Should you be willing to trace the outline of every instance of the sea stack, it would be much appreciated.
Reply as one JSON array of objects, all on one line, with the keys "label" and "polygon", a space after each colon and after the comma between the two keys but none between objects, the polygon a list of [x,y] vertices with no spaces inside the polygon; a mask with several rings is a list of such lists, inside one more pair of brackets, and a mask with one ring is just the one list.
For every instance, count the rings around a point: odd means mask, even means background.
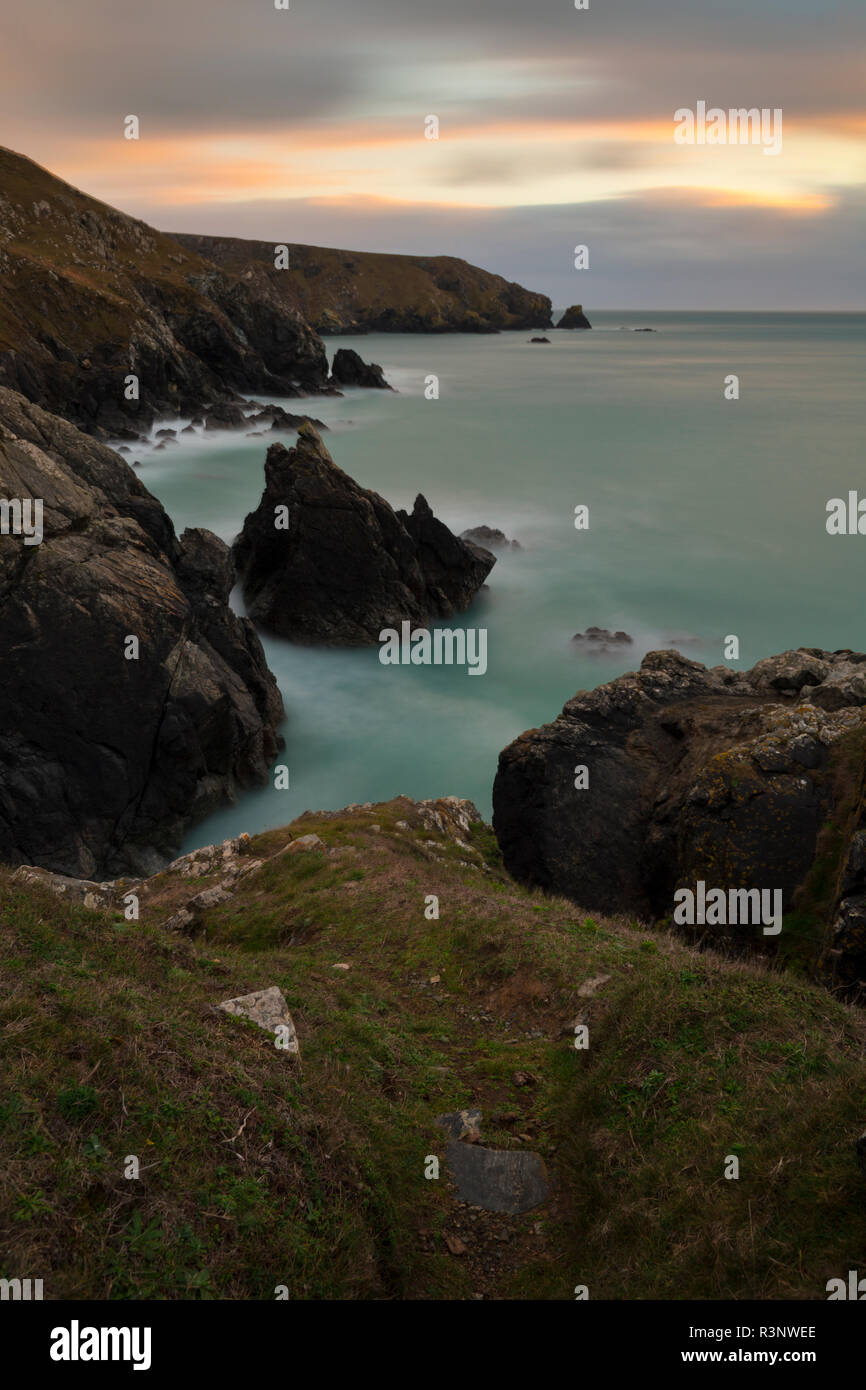
[{"label": "sea stack", "polygon": [[486,550],[456,537],[433,513],[423,496],[417,496],[412,514],[395,510],[377,493],[363,488],[334,463],[314,426],[304,424],[293,449],[276,443],[268,451],[265,466],[265,488],[258,508],[248,515],[233,550],[250,616],[264,628],[298,643],[351,646],[376,644],[381,630],[408,620],[421,624],[466,610],[492,568],[496,558]]},{"label": "sea stack", "polygon": [[564,314],[556,326],[558,329],[591,329],[592,325],[583,312],[582,305],[578,304],[569,307]]}]

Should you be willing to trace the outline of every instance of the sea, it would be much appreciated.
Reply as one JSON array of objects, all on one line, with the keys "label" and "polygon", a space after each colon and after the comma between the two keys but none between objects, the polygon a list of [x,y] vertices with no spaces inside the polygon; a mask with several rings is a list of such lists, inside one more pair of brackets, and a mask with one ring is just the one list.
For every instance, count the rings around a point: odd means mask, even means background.
[{"label": "sea", "polygon": [[[396,507],[411,508],[418,492],[455,533],[482,524],[501,529],[521,547],[499,553],[486,587],[464,615],[438,624],[487,630],[487,670],[472,676],[466,666],[382,665],[378,649],[312,649],[260,634],[286,704],[283,753],[289,785],[249,791],[190,830],[183,851],[234,835],[284,825],[304,811],[408,797],[469,797],[488,820],[498,755],[520,732],[553,720],[569,698],[637,667],[646,651],[674,647],[693,660],[743,669],[772,654],[800,645],[866,650],[866,535],[828,535],[828,502],[857,491],[866,500],[866,314],[592,312],[592,331],[505,332],[494,335],[368,335],[327,340],[329,353],[346,346],[382,366],[395,391],[347,390],[343,397],[280,402],[326,422],[325,443],[338,466]],[[188,436],[166,450],[135,446],[141,480],[162,502],[177,528],[208,527],[230,543],[261,496],[265,450],[275,438],[291,445],[294,434],[258,437],[211,432]],[[627,632],[632,642],[597,654],[571,639],[591,626]],[[244,612],[238,589],[232,605]]]}]

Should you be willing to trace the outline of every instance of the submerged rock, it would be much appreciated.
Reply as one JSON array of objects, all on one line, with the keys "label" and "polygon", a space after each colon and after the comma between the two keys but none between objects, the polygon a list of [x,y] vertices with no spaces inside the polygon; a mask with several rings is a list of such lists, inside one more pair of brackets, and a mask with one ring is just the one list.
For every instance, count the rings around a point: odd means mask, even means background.
[{"label": "submerged rock", "polygon": [[178,539],[164,510],[118,454],[12,392],[0,387],[0,496],[43,500],[42,542],[28,546],[21,535],[0,535],[0,591],[3,595],[0,667],[15,676],[0,684],[0,859],[85,878],[154,871],[173,852],[188,826],[236,794],[237,788],[263,783],[277,749],[282,703],[253,626],[228,607],[235,572],[227,546],[209,531],[191,530]]},{"label": "submerged rock", "polygon": [[613,647],[629,646],[633,644],[632,636],[621,630],[614,632],[591,625],[584,633],[576,633],[571,640],[575,644],[585,647],[595,654],[603,654]]},{"label": "submerged rock", "polygon": [[[721,665],[710,669],[671,651],[648,653],[640,668],[590,692],[578,692],[553,723],[524,734],[501,753],[493,793],[495,830],[508,869],[517,879],[566,895],[586,909],[651,918],[671,918],[675,891],[704,881],[706,888],[780,890],[783,912],[797,907],[816,861],[832,861],[823,900],[815,910],[816,950],[823,934],[836,972],[846,979],[866,978],[866,807],[862,787],[866,730],[866,654],[801,649],[764,660],[742,673]],[[755,945],[761,940],[761,926],[728,923],[700,930]],[[582,786],[575,786],[578,769],[586,769]]]},{"label": "submerged rock", "polygon": [[[257,510],[249,514],[233,550],[251,618],[265,628],[297,642],[332,645],[364,645],[377,643],[381,629],[409,620],[421,624],[437,617],[448,617],[468,606],[496,561],[489,552],[455,537],[435,516],[420,494],[411,514],[393,510],[380,495],[361,487],[333,462],[315,428],[305,423],[292,450],[276,443],[268,451],[265,467],[266,486]],[[277,528],[278,507],[289,525]]]}]

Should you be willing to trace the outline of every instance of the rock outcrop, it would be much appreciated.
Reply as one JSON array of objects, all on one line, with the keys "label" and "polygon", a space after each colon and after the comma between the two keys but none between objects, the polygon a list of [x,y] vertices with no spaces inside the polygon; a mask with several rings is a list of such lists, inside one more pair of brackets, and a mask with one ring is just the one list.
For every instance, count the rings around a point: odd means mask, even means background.
[{"label": "rock outcrop", "polygon": [[150,872],[172,854],[188,825],[234,795],[237,788],[263,782],[275,753],[282,702],[252,624],[235,616],[227,603],[235,573],[229,549],[208,530],[188,530],[178,539],[162,507],[120,457],[102,444],[4,388],[0,388],[0,498],[43,503],[42,540],[30,545],[22,534],[0,534],[0,670],[0,860],[40,865],[75,877]]},{"label": "rock outcrop", "polygon": [[632,637],[622,630],[612,631],[595,626],[591,626],[584,632],[575,633],[571,641],[582,650],[586,650],[594,654],[607,654],[611,648],[620,648],[632,645],[633,641]]},{"label": "rock outcrop", "polygon": [[369,332],[495,332],[508,329],[541,330],[552,326],[550,299],[457,258],[446,256],[431,257],[351,251],[289,243],[289,269],[274,269],[274,243],[180,233],[175,238],[182,246],[249,284],[260,295],[274,295],[274,303],[296,309],[307,323],[324,335],[353,334]]},{"label": "rock outcrop", "polygon": [[134,438],[147,430],[157,416],[196,414],[204,401],[231,400],[238,391],[296,396],[327,390],[327,356],[322,341],[293,305],[275,295],[270,286],[220,267],[166,235],[74,189],[24,157],[0,147],[0,382],[101,438]]},{"label": "rock outcrop", "polygon": [[492,528],[485,525],[480,525],[466,530],[461,533],[461,539],[472,543],[485,549],[492,550],[502,549],[521,550],[521,545],[517,540],[509,539],[499,528]]},{"label": "rock outcrop", "polygon": [[340,348],[335,354],[332,366],[331,383],[336,386],[354,386],[390,390],[394,390],[385,379],[382,368],[377,364],[365,362],[357,352],[351,349]]},{"label": "rock outcrop", "polygon": [[[411,514],[395,510],[375,492],[362,488],[333,462],[315,428],[305,423],[292,450],[278,443],[269,448],[265,466],[265,489],[257,509],[249,514],[233,550],[250,616],[264,628],[302,644],[365,645],[377,643],[382,628],[397,628],[404,619],[423,625],[432,618],[448,617],[467,608],[496,561],[493,555],[454,536],[419,494]],[[288,523],[282,529],[276,524],[280,515]]]},{"label": "rock outcrop", "polygon": [[[822,935],[836,972],[849,979],[866,978],[866,803],[863,796],[866,755],[866,654],[801,649],[764,660],[742,674],[723,666],[708,669],[672,651],[648,653],[639,670],[571,699],[553,723],[525,733],[501,753],[494,789],[494,827],[508,869],[520,880],[564,894],[586,908],[650,918],[671,918],[677,887],[781,889],[784,912],[799,912],[801,930]],[[702,929],[754,943],[753,926]]]},{"label": "rock outcrop", "polygon": [[556,326],[559,329],[591,329],[592,326],[588,319],[583,312],[582,305],[577,305],[569,306]]}]

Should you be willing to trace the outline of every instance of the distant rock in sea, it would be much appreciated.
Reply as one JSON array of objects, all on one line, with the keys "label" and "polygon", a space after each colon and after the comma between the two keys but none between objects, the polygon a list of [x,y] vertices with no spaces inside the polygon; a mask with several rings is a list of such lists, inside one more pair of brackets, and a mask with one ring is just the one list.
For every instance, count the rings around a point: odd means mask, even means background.
[{"label": "distant rock in sea", "polygon": [[240,403],[224,402],[211,408],[207,413],[205,428],[210,431],[215,430],[234,430],[246,428],[247,418]]},{"label": "distant rock in sea", "polygon": [[585,632],[575,634],[572,639],[572,643],[585,647],[596,654],[601,654],[612,647],[632,646],[633,642],[632,636],[621,630],[614,632],[591,625]]},{"label": "distant rock in sea", "polygon": [[530,343],[535,344],[549,344],[551,340],[546,337],[534,337],[529,340]]},{"label": "distant rock in sea", "polygon": [[315,417],[291,413],[277,405],[268,405],[261,408],[258,413],[247,418],[245,424],[260,426],[268,425],[271,432],[289,432],[298,430],[303,423],[310,423],[320,430],[327,430],[328,426]]},{"label": "distant rock in sea", "polygon": [[583,312],[582,305],[578,304],[569,307],[555,326],[559,329],[591,329],[592,326],[588,319]]},{"label": "distant rock in sea", "polygon": [[516,540],[510,540],[501,530],[481,525],[462,531],[460,538],[488,550],[506,549],[521,550],[521,544]]},{"label": "distant rock in sea", "polygon": [[398,627],[404,619],[423,624],[436,617],[449,617],[467,608],[496,561],[490,552],[455,536],[434,515],[423,496],[417,496],[412,514],[395,510],[377,493],[363,488],[334,463],[314,427],[304,423],[292,450],[276,443],[268,451],[265,467],[265,488],[258,508],[248,515],[233,550],[250,616],[264,628],[299,643],[333,645],[375,645],[383,628]]},{"label": "distant rock in sea", "polygon": [[0,591],[3,595],[0,667],[8,676],[0,685],[0,860],[34,864],[80,878],[155,871],[174,852],[188,826],[236,795],[239,788],[263,783],[280,742],[276,730],[284,710],[253,625],[233,613],[227,601],[235,579],[231,553],[209,530],[186,530],[179,540],[165,511],[118,454],[17,394],[0,387],[0,495],[8,499],[42,499],[41,538],[28,545],[26,533],[0,535]]},{"label": "distant rock in sea", "polygon": [[[769,657],[743,673],[722,665],[709,669],[672,651],[648,653],[640,669],[571,699],[554,722],[523,734],[501,753],[493,791],[494,827],[508,870],[519,880],[567,896],[586,909],[650,919],[671,919],[677,888],[778,890],[782,913],[798,910],[800,946],[809,939],[824,968],[846,983],[866,979],[866,654],[803,648]],[[717,927],[710,917],[700,932],[754,949],[773,941],[758,926],[729,921]],[[577,790],[574,777],[581,767],[587,781]]]},{"label": "distant rock in sea", "polygon": [[332,366],[330,381],[333,385],[341,386],[371,387],[379,389],[394,390],[384,378],[383,369],[377,364],[366,364],[358,353],[351,349],[341,348],[335,354]]}]

